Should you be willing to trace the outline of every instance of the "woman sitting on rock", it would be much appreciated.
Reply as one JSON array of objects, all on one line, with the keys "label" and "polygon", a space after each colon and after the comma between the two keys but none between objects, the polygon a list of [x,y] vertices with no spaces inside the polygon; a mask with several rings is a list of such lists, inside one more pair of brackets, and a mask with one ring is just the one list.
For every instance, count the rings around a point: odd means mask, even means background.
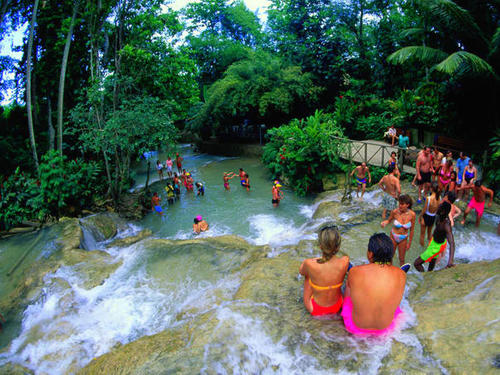
[{"label": "woman sitting on rock", "polygon": [[319,245],[322,252],[321,258],[312,258],[304,260],[301,265],[299,271],[301,275],[305,276],[303,299],[306,309],[314,316],[318,316],[337,313],[342,306],[343,301],[342,296],[341,289],[349,264],[349,256],[344,256],[339,258],[335,256],[340,248],[341,238],[337,228],[333,226],[329,226],[321,229],[318,235]]}]

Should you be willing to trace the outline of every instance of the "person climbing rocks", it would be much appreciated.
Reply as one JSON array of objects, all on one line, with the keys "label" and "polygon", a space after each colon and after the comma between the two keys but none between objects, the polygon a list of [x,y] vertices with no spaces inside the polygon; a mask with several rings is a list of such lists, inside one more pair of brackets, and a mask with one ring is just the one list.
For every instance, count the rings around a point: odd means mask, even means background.
[{"label": "person climbing rocks", "polygon": [[358,198],[360,189],[362,188],[361,199],[362,199],[365,192],[366,188],[367,181],[366,174],[368,174],[368,183],[371,183],[371,175],[369,169],[366,164],[365,162],[362,162],[360,166],[358,166],[352,171],[350,175],[352,177],[356,172],[357,188],[356,195]]}]

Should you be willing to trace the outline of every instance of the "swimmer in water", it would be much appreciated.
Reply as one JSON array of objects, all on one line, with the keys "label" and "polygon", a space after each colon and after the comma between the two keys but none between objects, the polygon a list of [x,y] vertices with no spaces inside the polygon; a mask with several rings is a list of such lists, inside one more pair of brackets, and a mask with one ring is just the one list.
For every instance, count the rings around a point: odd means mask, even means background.
[{"label": "swimmer in water", "polygon": [[244,178],[241,182],[241,185],[246,188],[247,192],[248,191],[250,190],[249,175],[246,173],[245,173]]},{"label": "swimmer in water", "polygon": [[200,232],[203,232],[208,230],[209,228],[208,223],[204,220],[203,219],[201,215],[197,215],[194,219],[193,230],[194,234],[200,234]]},{"label": "swimmer in water", "polygon": [[237,176],[234,172],[224,172],[223,174],[223,178],[224,186],[225,190],[230,191],[230,187],[229,180]]},{"label": "swimmer in water", "polygon": [[399,206],[391,212],[389,218],[381,223],[382,229],[393,220],[394,225],[392,229],[390,238],[393,242],[394,248],[393,256],[397,248],[401,267],[405,264],[405,254],[410,249],[414,233],[416,217],[415,212],[411,210],[412,204],[412,200],[410,196],[404,194],[399,196]]},{"label": "swimmer in water", "polygon": [[447,202],[443,202],[437,209],[436,218],[436,227],[432,237],[427,248],[414,262],[415,268],[420,272],[424,272],[423,264],[429,262],[428,271],[432,271],[437,263],[438,258],[444,254],[448,243],[450,246],[450,254],[448,263],[446,269],[454,266],[453,262],[455,249],[454,238],[450,221],[449,216],[451,209],[451,204]]},{"label": "swimmer in water", "polygon": [[199,182],[196,182],[195,187],[196,185],[197,191],[197,196],[204,196],[205,189],[203,183]]},{"label": "swimmer in water", "polygon": [[194,181],[194,180],[189,172],[187,172],[186,175],[186,187],[187,191],[193,191],[194,185],[193,187]]},{"label": "swimmer in water", "polygon": [[160,207],[160,202],[161,200],[157,192],[154,192],[153,195],[151,202],[152,202],[152,211],[156,211],[158,214],[163,215],[163,211],[161,205]]},{"label": "swimmer in water", "polygon": [[390,237],[383,233],[371,235],[368,245],[367,257],[370,263],[352,267],[348,274],[344,296],[344,303],[341,314],[347,331],[355,335],[364,336],[381,336],[392,332],[396,327],[396,319],[401,312],[400,305],[405,290],[406,276],[405,272],[399,268],[392,265],[393,247]]},{"label": "swimmer in water", "polygon": [[364,161],[360,166],[356,167],[351,173],[350,175],[351,177],[356,173],[357,188],[356,195],[358,198],[360,189],[362,188],[361,199],[362,199],[365,192],[366,188],[367,181],[366,174],[368,174],[368,183],[371,183],[371,175],[369,169]]},{"label": "swimmer in water", "polygon": [[283,199],[284,196],[282,191],[280,190],[281,186],[278,181],[275,181],[272,188],[272,203],[273,207],[278,207],[279,204],[281,199]]},{"label": "swimmer in water", "polygon": [[341,239],[338,229],[334,226],[328,226],[321,229],[318,235],[319,246],[323,254],[320,258],[310,258],[303,261],[299,269],[299,273],[305,277],[303,296],[303,301],[306,309],[314,316],[328,315],[337,313],[341,309],[343,301],[341,289],[349,264],[349,256],[336,257],[336,255],[340,249]]}]

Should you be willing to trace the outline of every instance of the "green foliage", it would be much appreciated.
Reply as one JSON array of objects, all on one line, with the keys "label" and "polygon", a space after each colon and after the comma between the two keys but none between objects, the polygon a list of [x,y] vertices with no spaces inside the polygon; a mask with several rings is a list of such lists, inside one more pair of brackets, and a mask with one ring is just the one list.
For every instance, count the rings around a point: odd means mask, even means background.
[{"label": "green foliage", "polygon": [[303,73],[300,67],[287,64],[284,60],[261,51],[250,54],[248,58],[232,64],[228,69],[223,78],[209,88],[206,100],[192,123],[192,130],[202,131],[206,124],[212,125],[209,132],[222,133],[231,126],[243,119],[249,119],[255,122],[264,122],[269,124],[280,123],[285,119],[297,114],[299,107],[302,113],[305,109],[312,107],[321,89],[313,84],[311,74]]},{"label": "green foliage", "polygon": [[40,165],[40,195],[43,202],[43,210],[48,212],[52,216],[59,217],[63,209],[70,205],[77,206],[74,208],[82,208],[90,205],[92,201],[92,197],[102,194],[102,184],[99,180],[101,169],[95,162],[85,162],[81,160],[72,160],[68,161],[66,156],[62,156],[56,151],[50,151],[42,157],[42,161]]},{"label": "green foliage", "polygon": [[41,196],[40,189],[35,179],[28,177],[17,168],[14,173],[1,183],[0,216],[0,227],[7,229],[14,227],[27,220],[38,219],[43,219],[47,211],[42,208],[43,202]]},{"label": "green foliage", "polygon": [[493,189],[497,192],[500,191],[500,129],[496,128],[496,135],[490,139],[489,145],[492,154],[487,162],[484,167],[486,172],[485,173],[485,179],[492,189]]},{"label": "green foliage", "polygon": [[339,157],[342,143],[332,137],[343,137],[342,130],[335,124],[332,115],[316,111],[314,115],[300,120],[295,118],[287,125],[268,130],[267,134],[269,141],[265,146],[262,159],[264,163],[274,177],[286,179],[287,183],[301,196],[321,189],[323,177],[334,178],[334,173],[342,171],[342,163]]}]

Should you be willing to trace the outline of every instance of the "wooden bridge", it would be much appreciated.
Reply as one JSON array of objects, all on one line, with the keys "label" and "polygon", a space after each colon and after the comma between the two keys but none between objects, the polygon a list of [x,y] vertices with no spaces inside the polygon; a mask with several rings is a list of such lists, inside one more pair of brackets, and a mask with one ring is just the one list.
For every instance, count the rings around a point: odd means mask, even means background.
[{"label": "wooden bridge", "polygon": [[392,146],[384,142],[371,140],[364,141],[360,141],[337,137],[333,137],[345,146],[341,148],[340,157],[351,162],[363,163],[364,162],[369,165],[386,168],[392,152],[396,152],[398,163],[398,167],[401,173],[416,174],[416,170],[413,165],[416,159],[419,150],[413,149],[404,149],[397,146]]}]

